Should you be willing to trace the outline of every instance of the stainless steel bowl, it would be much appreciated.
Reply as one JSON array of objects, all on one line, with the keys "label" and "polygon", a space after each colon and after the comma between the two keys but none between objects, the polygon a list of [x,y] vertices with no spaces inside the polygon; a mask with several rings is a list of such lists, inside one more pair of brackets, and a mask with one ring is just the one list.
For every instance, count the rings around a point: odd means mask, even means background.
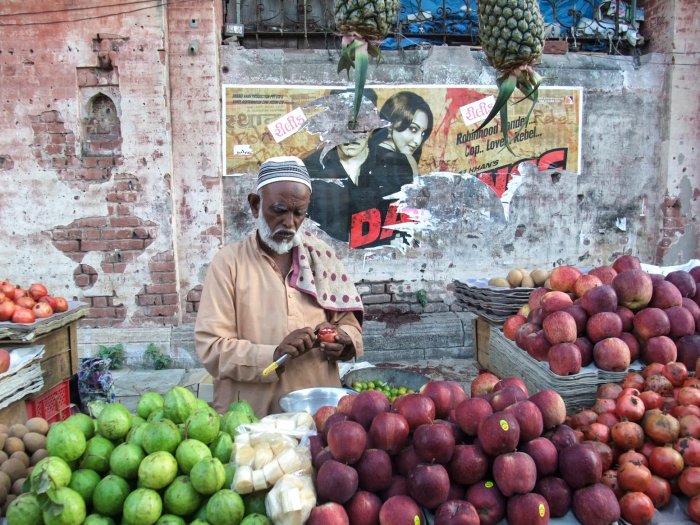
[{"label": "stainless steel bowl", "polygon": [[313,415],[320,407],[326,405],[337,406],[339,399],[348,394],[358,394],[355,390],[346,388],[332,387],[315,387],[293,391],[280,398],[280,406],[284,412],[299,412],[304,411]]}]

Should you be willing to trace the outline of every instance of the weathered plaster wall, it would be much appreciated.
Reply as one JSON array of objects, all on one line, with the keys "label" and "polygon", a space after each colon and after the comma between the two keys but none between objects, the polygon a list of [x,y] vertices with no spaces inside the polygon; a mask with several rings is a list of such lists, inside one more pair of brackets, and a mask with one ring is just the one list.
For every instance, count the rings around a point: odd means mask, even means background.
[{"label": "weathered plaster wall", "polygon": [[[372,250],[347,250],[346,245],[335,243],[357,279],[393,279],[441,281],[491,275],[519,266],[549,266],[558,262],[585,266],[607,263],[621,253],[634,253],[647,262],[655,259],[664,193],[665,182],[661,161],[666,102],[658,93],[667,73],[662,57],[653,54],[642,58],[642,66],[636,69],[629,57],[569,54],[564,56],[546,56],[538,69],[550,85],[577,86],[584,87],[583,162],[582,174],[527,173],[511,204],[509,216],[493,212],[487,221],[479,213],[490,206],[501,207],[497,200],[489,205],[478,181],[443,174],[420,177],[421,194],[430,196],[425,204],[441,221],[437,230],[423,235],[418,248],[409,248],[404,255],[389,247]],[[419,84],[494,84],[493,70],[485,66],[482,54],[465,48],[435,47],[429,53],[423,50],[387,53],[381,66],[371,66],[369,82]],[[273,50],[243,50],[235,47],[223,48],[222,65],[229,70],[222,78],[227,83],[294,84],[346,84],[328,65],[328,53]],[[238,226],[225,232],[227,240],[238,239],[247,229],[240,223],[251,224],[238,213],[245,194],[252,188],[253,176],[224,178],[226,218]]]},{"label": "weathered plaster wall", "polygon": [[[0,275],[26,286],[41,279],[54,294],[90,303],[92,309],[81,330],[82,350],[90,354],[100,342],[161,342],[191,340],[191,326],[207,264],[222,242],[243,237],[252,227],[245,200],[254,176],[222,179],[220,83],[303,84],[347,85],[344,77],[336,75],[333,53],[309,50],[246,50],[230,45],[220,46],[221,3],[215,0],[178,2],[166,8],[130,9],[128,5],[107,7],[97,0],[90,9],[75,10],[70,0],[51,1],[51,14],[42,0],[8,0],[0,5],[0,14],[25,13],[2,17],[0,36],[0,233]],[[471,178],[438,173],[421,179],[421,197],[440,214],[444,229],[422,234],[420,246],[401,254],[388,247],[370,252],[335,243],[361,288],[369,311],[382,312],[390,301],[396,311],[419,313],[458,310],[450,295],[450,281],[520,266],[549,265],[559,262],[586,265],[606,262],[623,252],[633,252],[645,261],[672,264],[698,256],[698,164],[697,87],[682,82],[698,77],[697,43],[700,30],[692,2],[651,2],[650,26],[655,20],[663,32],[658,50],[643,56],[637,69],[629,57],[573,55],[547,56],[539,70],[551,85],[584,86],[583,174],[527,172],[507,215]],[[493,84],[495,79],[480,53],[463,48],[438,47],[387,54],[381,67],[370,66],[370,82],[381,84]],[[417,290],[427,291],[428,306],[417,303]],[[494,210],[489,221],[481,217],[484,209]]]}]

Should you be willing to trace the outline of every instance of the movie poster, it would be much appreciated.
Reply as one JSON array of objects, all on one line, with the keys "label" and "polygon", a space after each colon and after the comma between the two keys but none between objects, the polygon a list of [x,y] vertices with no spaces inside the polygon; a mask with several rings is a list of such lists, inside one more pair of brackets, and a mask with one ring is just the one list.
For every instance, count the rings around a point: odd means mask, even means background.
[{"label": "movie poster", "polygon": [[510,145],[505,144],[500,116],[478,129],[494,105],[496,87],[482,86],[370,85],[365,88],[359,124],[353,132],[347,131],[353,93],[337,87],[264,86],[226,85],[224,89],[224,155],[225,175],[255,174],[261,162],[272,156],[294,155],[303,159],[312,178],[313,191],[309,215],[330,236],[355,248],[368,248],[393,243],[416,217],[401,208],[401,191],[423,177],[442,172],[471,175],[478,178],[502,200],[509,198],[506,191],[510,182],[519,177],[518,166],[525,162],[535,163],[541,169],[560,169],[580,173],[580,146],[582,111],[582,89],[573,87],[543,87],[526,123],[531,104],[528,99],[508,106],[507,130]]}]

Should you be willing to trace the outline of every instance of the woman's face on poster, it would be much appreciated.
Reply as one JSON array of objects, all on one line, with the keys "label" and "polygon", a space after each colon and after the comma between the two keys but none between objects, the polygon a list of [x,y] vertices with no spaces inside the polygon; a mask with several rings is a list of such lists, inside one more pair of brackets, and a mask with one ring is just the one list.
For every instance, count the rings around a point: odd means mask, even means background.
[{"label": "woman's face on poster", "polygon": [[413,154],[421,145],[426,138],[425,135],[429,122],[428,114],[418,109],[415,114],[411,122],[407,128],[401,131],[393,129],[391,134],[396,150],[404,154],[409,155]]}]

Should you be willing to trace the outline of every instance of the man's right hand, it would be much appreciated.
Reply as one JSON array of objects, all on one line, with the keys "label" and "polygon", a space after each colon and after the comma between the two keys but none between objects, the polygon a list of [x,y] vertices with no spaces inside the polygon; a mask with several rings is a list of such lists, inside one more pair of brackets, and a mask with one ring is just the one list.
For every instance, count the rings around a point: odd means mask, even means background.
[{"label": "man's right hand", "polygon": [[276,360],[285,354],[289,354],[291,359],[293,359],[308,351],[313,346],[315,339],[315,335],[311,327],[304,327],[306,328],[297,329],[287,335],[275,350],[273,356],[275,361]]}]

